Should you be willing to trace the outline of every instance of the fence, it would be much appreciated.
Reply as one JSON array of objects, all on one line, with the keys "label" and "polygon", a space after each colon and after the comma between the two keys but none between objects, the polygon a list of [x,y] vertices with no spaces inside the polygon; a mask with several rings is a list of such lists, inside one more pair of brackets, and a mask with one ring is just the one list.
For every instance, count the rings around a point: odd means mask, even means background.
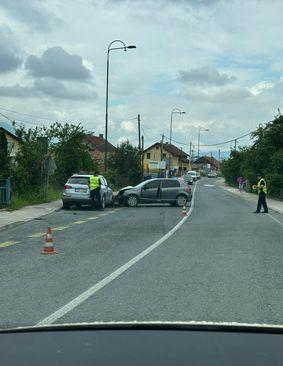
[{"label": "fence", "polygon": [[10,178],[8,178],[4,180],[2,179],[0,179],[0,204],[8,204],[10,203],[11,195],[11,191]]}]

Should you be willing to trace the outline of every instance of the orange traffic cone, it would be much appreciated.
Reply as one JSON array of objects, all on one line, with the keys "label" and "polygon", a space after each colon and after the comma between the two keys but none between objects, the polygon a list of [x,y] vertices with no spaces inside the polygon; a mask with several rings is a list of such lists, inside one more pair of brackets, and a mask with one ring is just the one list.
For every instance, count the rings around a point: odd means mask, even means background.
[{"label": "orange traffic cone", "polygon": [[56,252],[53,244],[52,233],[51,227],[48,227],[45,239],[45,245],[42,252],[40,253],[45,254],[55,254]]},{"label": "orange traffic cone", "polygon": [[187,209],[185,204],[182,208],[182,216],[187,216]]}]

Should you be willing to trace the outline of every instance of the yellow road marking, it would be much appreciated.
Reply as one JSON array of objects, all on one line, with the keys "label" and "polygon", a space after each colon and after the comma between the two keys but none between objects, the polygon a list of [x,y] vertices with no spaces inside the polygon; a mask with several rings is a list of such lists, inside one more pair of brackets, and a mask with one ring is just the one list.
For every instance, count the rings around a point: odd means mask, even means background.
[{"label": "yellow road marking", "polygon": [[65,229],[69,228],[69,226],[58,226],[60,227],[56,227],[52,228],[52,231],[61,231]]},{"label": "yellow road marking", "polygon": [[38,238],[43,236],[47,234],[44,232],[37,232],[39,233],[35,233],[27,236],[30,238]]},{"label": "yellow road marking", "polygon": [[87,220],[94,220],[99,218],[96,216],[92,216],[94,217],[89,217],[85,219]]},{"label": "yellow road marking", "polygon": [[85,223],[88,221],[84,220],[80,220],[72,223],[77,225],[81,224]]},{"label": "yellow road marking", "polygon": [[4,242],[0,243],[0,247],[3,248],[3,247],[7,247],[20,243],[20,241],[6,241],[8,242]]}]

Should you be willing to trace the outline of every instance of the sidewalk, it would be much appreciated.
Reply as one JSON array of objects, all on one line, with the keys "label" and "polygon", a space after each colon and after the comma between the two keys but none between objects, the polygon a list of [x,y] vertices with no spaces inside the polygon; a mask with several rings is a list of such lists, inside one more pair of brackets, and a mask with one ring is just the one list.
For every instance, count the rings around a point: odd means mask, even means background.
[{"label": "sidewalk", "polygon": [[0,231],[12,226],[15,226],[20,224],[49,214],[59,209],[62,205],[62,200],[58,200],[47,203],[27,206],[15,211],[10,211],[0,210]]},{"label": "sidewalk", "polygon": [[[255,210],[256,208],[258,198],[256,194],[249,193],[245,192],[240,193],[238,189],[238,188],[231,187],[226,184],[224,179],[222,178],[218,180],[217,181],[217,185],[223,189],[249,202],[254,204]],[[283,214],[283,201],[278,200],[270,198],[267,198],[267,202],[268,208],[269,208],[278,213]]]}]

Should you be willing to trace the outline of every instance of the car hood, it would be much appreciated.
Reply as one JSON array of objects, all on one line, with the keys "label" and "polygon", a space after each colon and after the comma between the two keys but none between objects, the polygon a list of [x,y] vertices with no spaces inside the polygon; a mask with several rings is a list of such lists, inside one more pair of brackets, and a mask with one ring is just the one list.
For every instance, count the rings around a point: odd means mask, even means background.
[{"label": "car hood", "polygon": [[230,322],[195,321],[121,321],[113,322],[85,322],[73,323],[51,324],[39,326],[38,325],[28,326],[23,326],[12,328],[0,329],[0,333],[3,333],[17,331],[51,330],[64,330],[87,329],[159,329],[168,330],[173,329],[186,330],[201,330],[224,331],[268,332],[273,333],[271,332],[282,333],[283,331],[283,324],[246,323]]},{"label": "car hood", "polygon": [[132,186],[127,186],[122,188],[121,188],[118,193],[119,194],[121,194],[128,190],[135,188]]}]

